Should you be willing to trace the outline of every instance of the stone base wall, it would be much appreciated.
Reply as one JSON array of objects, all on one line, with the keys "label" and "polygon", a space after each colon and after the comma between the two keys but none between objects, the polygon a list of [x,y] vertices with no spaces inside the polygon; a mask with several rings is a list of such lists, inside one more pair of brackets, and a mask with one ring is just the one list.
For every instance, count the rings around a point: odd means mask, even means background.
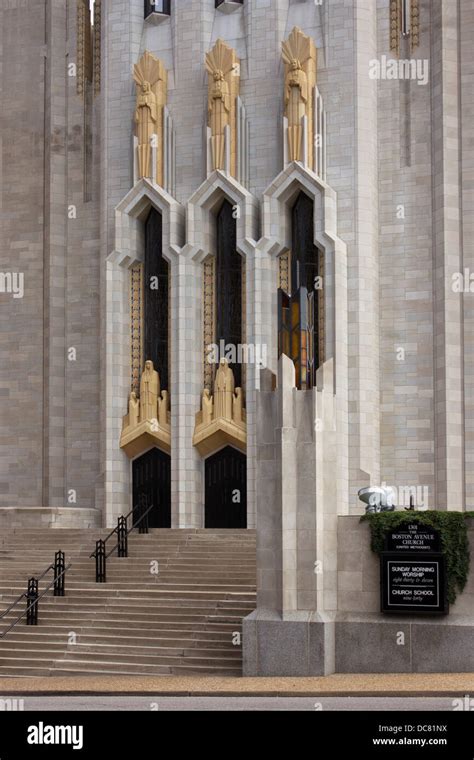
[{"label": "stone base wall", "polygon": [[264,610],[256,610],[243,620],[243,676],[272,676],[276,677],[299,676],[318,676],[327,675],[335,672],[334,654],[335,650],[335,624],[329,617],[325,620],[317,612],[296,613],[289,618],[284,619],[276,612]]},{"label": "stone base wall", "polygon": [[[380,580],[379,557],[370,549],[370,527],[356,516],[338,516],[337,576],[338,580],[338,609],[336,614],[321,615],[316,612],[299,613],[283,618],[276,611],[257,609],[243,621],[243,643],[244,649],[243,674],[247,676],[318,676],[330,673],[395,673],[474,672],[474,566],[472,562],[467,584],[446,616],[429,615],[415,616],[400,614],[383,615],[380,611]],[[471,557],[474,557],[474,520],[468,528]]]},{"label": "stone base wall", "polygon": [[7,507],[0,509],[0,532],[13,529],[35,528],[82,529],[102,527],[102,514],[96,509],[37,507],[25,508]]},{"label": "stone base wall", "polygon": [[472,643],[474,636],[474,616],[458,616],[454,613],[445,618],[428,617],[388,616],[358,621],[352,619],[345,622],[338,620],[335,625],[335,673],[447,673],[474,672],[474,650]]}]

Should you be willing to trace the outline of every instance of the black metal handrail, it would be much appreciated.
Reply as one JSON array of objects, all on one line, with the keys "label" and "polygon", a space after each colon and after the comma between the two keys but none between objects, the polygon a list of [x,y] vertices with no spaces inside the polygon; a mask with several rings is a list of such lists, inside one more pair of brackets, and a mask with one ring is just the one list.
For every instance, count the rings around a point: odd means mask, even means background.
[{"label": "black metal handrail", "polygon": [[[119,532],[119,523],[106,537],[105,539],[100,539],[95,543],[98,544],[100,540],[104,545],[105,545],[110,538],[115,534]],[[124,517],[118,517],[118,521],[125,519],[127,521],[131,514],[132,516],[134,510],[132,510]],[[96,545],[96,549],[89,556],[90,559],[96,557],[97,549]],[[117,543],[111,551],[107,556],[111,556],[109,554],[117,548]],[[132,528],[133,530],[133,525]]]},{"label": "black metal handrail", "polygon": [[[52,563],[37,579],[38,583],[44,578],[49,571],[59,569],[63,570],[64,564],[64,552],[57,552],[55,555],[55,563]],[[8,614],[21,600],[28,595],[24,592],[16,599],[12,603],[4,612],[0,614],[0,620]],[[57,593],[54,595],[64,595],[64,583],[62,581],[62,593]],[[56,574],[53,583],[57,582],[58,576]],[[64,582],[64,573],[61,573]]]},{"label": "black metal handrail", "polygon": [[[118,556],[127,556],[127,554],[120,554],[121,540],[125,542],[128,550],[128,546],[126,539],[131,532],[136,528],[140,526],[153,508],[151,504],[141,515],[137,521],[133,523],[131,527],[127,530],[127,523],[128,519],[136,510],[132,510],[124,517],[118,517],[118,524],[115,530],[118,536],[117,544],[112,548],[106,556],[108,558],[116,548],[118,551]],[[123,532],[123,526],[126,527],[121,539],[121,528]],[[145,533],[148,533],[148,525],[146,525]]]},{"label": "black metal handrail", "polygon": [[7,615],[26,595],[26,593],[22,593],[0,616],[0,620],[1,619]]},{"label": "black metal handrail", "polygon": [[[132,509],[127,515],[118,517],[117,525],[105,538],[96,540],[96,548],[88,557],[96,559],[96,582],[101,583],[106,583],[106,561],[116,549],[118,557],[128,557],[128,536],[135,528],[139,527],[139,533],[148,533],[149,529],[148,515],[153,508],[153,505],[148,506],[143,512],[143,501],[141,501],[138,508],[141,513],[139,518],[128,529],[128,520],[137,510],[136,508]],[[106,553],[106,543],[115,533],[117,536],[117,543]]]},{"label": "black metal handrail", "polygon": [[[127,531],[127,536],[137,527],[141,524],[145,517],[147,517],[149,513],[153,508],[152,504],[140,517]],[[106,537],[105,539],[98,539],[105,544],[114,534],[118,534],[120,529],[118,524]],[[136,511],[133,509],[125,516],[118,517],[118,521],[123,520],[128,521],[128,518]],[[117,542],[107,555],[107,557],[118,547],[119,543]],[[96,558],[97,547],[89,556],[89,558]],[[148,526],[144,532],[148,533]]]},{"label": "black metal handrail", "polygon": [[[64,581],[65,575],[72,565],[72,562],[65,566],[64,556],[64,552],[57,552],[55,558],[55,564],[48,567],[46,571],[37,579],[33,577],[28,580],[28,584],[27,591],[22,594],[0,615],[0,619],[4,617],[23,599],[27,598],[27,604],[26,608],[11,624],[7,629],[0,634],[0,640],[8,633],[26,616],[27,620],[27,625],[37,625],[38,621],[38,603],[43,596],[54,586],[54,596],[64,596]],[[54,578],[48,586],[38,595],[38,583],[51,569],[55,570],[55,574]],[[60,573],[56,571],[61,567]]]}]

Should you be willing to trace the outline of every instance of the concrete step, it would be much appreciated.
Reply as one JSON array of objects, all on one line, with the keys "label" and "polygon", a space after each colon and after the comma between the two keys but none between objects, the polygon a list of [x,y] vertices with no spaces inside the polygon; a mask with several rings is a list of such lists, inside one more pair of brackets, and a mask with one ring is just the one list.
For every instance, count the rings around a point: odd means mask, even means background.
[{"label": "concrete step", "polygon": [[[198,630],[200,626],[213,626],[213,630],[226,630],[230,628],[238,630],[242,619],[240,616],[218,615],[179,615],[178,613],[162,615],[154,615],[147,618],[125,618],[120,615],[116,616],[103,613],[85,617],[80,611],[75,617],[59,615],[40,616],[38,628],[46,628],[50,626],[59,626],[66,627],[75,632],[87,626],[91,628],[96,626],[113,628],[125,626],[129,629],[148,630],[171,629],[176,626],[184,630]],[[27,628],[26,624],[22,621],[16,628]],[[8,625],[5,621],[1,627],[2,631]]]},{"label": "concrete step", "polygon": [[241,651],[236,647],[208,647],[201,643],[199,646],[166,646],[159,642],[154,646],[113,645],[107,644],[81,644],[67,645],[66,650],[60,643],[50,644],[31,642],[17,644],[15,648],[5,647],[0,656],[0,665],[7,659],[14,657],[25,659],[41,659],[47,657],[92,660],[99,659],[105,662],[120,662],[124,660],[146,664],[161,663],[161,658],[176,657],[186,657],[215,660],[241,660]]},{"label": "concrete step", "polygon": [[[129,600],[125,601],[120,597],[115,597],[98,600],[92,602],[86,597],[74,600],[66,597],[51,600],[41,599],[38,606],[40,614],[45,614],[53,611],[59,614],[80,610],[84,612],[96,612],[102,610],[120,612],[125,617],[138,615],[145,616],[152,614],[171,614],[175,612],[182,614],[213,614],[217,611],[232,614],[245,614],[252,605],[251,599],[246,601],[234,600],[221,600],[217,599],[208,601],[199,599],[194,602],[170,598],[166,599],[156,599],[152,597],[145,603],[141,600]],[[3,622],[7,619],[11,619],[19,615],[19,610],[15,608],[2,618]]]},{"label": "concrete step", "polygon": [[[0,537],[0,613],[25,590],[28,577],[41,574],[53,560],[55,551],[62,548],[72,565],[66,576],[66,597],[56,598],[50,592],[39,601],[39,626],[28,627],[22,622],[0,640],[0,676],[131,674],[190,674],[241,675],[241,646],[233,646],[234,634],[242,630],[242,619],[255,608],[255,533],[251,531],[153,530],[147,535],[133,534],[129,537],[129,558],[108,558],[106,584],[95,584],[95,563],[89,556],[98,537],[107,537],[108,530],[33,530],[7,532]],[[0,634],[26,606],[23,599],[13,611],[0,620]],[[50,571],[40,583],[40,590],[46,588],[53,578]],[[158,561],[158,575],[150,573],[151,563]],[[69,644],[71,631],[77,635],[75,644]],[[112,548],[115,537],[107,544]]]},{"label": "concrete step", "polygon": [[27,652],[22,652],[19,657],[0,655],[0,675],[4,668],[19,667],[41,668],[64,667],[70,668],[76,665],[86,665],[97,670],[121,672],[127,672],[135,674],[145,673],[152,671],[153,667],[160,666],[176,667],[182,664],[188,667],[213,668],[217,667],[234,668],[238,671],[241,667],[240,660],[234,660],[224,657],[191,657],[185,658],[180,654],[159,656],[147,658],[128,656],[122,660],[110,658],[105,655],[90,655],[84,654],[76,657],[69,653],[59,657],[50,656],[47,652],[39,653],[33,657]]},{"label": "concrete step", "polygon": [[232,650],[239,651],[239,647],[232,644],[233,634],[226,634],[225,638],[217,639],[193,635],[186,638],[182,632],[177,632],[176,636],[172,638],[163,636],[154,637],[136,636],[120,636],[106,635],[102,636],[82,634],[77,635],[77,644],[69,644],[69,634],[65,632],[61,635],[32,634],[31,636],[23,636],[18,635],[7,638],[2,643],[2,651],[21,649],[29,649],[49,651],[56,650],[60,646],[62,651],[66,645],[69,649],[75,646],[91,648],[91,651],[102,651],[104,647],[113,648],[113,651],[130,648],[138,653],[159,647],[171,649],[191,649],[198,647],[220,651]]}]

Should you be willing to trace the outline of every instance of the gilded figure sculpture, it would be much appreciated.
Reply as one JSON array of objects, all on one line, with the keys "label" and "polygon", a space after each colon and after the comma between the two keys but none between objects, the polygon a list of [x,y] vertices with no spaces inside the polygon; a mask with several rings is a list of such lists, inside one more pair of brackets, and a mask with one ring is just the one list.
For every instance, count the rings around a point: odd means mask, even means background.
[{"label": "gilded figure sculpture", "polygon": [[202,392],[202,409],[196,416],[196,423],[193,440],[194,446],[205,456],[228,442],[244,452],[246,447],[246,417],[243,405],[243,393],[241,387],[235,388],[234,374],[227,360],[223,357],[220,361],[216,374],[213,387],[213,396],[207,387]]},{"label": "gilded figure sculpture", "polygon": [[145,369],[142,375],[140,386],[140,421],[151,420],[157,418],[158,406],[158,398],[160,394],[160,385],[159,374],[154,368],[153,362],[149,360],[145,362]]},{"label": "gilded figure sculpture", "polygon": [[313,92],[316,82],[316,49],[313,41],[299,29],[295,27],[287,40],[282,43],[282,53],[285,66],[285,95],[284,99],[285,115],[288,121],[288,153],[289,161],[301,161],[303,157],[303,117],[307,117],[308,124],[307,133],[307,142],[305,149],[310,167],[312,163],[313,152],[314,98]]},{"label": "gilded figure sculpture", "polygon": [[120,447],[132,458],[149,449],[151,444],[169,452],[171,446],[170,427],[169,394],[167,390],[160,391],[160,377],[151,360],[147,360],[140,379],[140,398],[134,390],[130,392],[128,402],[128,412],[123,419]]},{"label": "gilded figure sculpture", "polygon": [[166,103],[167,85],[167,74],[162,62],[146,50],[139,63],[134,66],[133,78],[137,86],[137,92],[135,116],[136,130],[138,141],[138,170],[140,178],[151,178],[154,174],[151,160],[152,156],[152,140],[155,134],[157,138],[157,161],[156,172],[158,184],[162,184],[163,114],[163,107]]},{"label": "gilded figure sculpture", "polygon": [[133,390],[129,397],[129,425],[134,427],[138,425],[139,419],[140,408],[140,404],[136,394]]},{"label": "gilded figure sculpture", "polygon": [[[235,165],[235,99],[238,94],[240,77],[238,69],[239,63],[234,50],[219,39],[212,50],[206,54],[206,68],[209,75],[208,100],[208,122],[211,132],[211,149],[213,169],[223,170],[225,166],[226,140],[226,128],[230,126],[231,151],[231,164]],[[235,174],[233,165],[230,172]]]}]

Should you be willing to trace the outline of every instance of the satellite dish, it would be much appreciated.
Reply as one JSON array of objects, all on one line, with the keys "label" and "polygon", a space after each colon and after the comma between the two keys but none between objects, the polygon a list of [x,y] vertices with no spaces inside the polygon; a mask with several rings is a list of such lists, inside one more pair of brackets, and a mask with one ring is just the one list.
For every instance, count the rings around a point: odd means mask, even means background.
[{"label": "satellite dish", "polygon": [[366,513],[370,514],[387,511],[394,511],[395,507],[393,503],[393,495],[391,489],[381,487],[371,486],[360,489],[358,493],[359,499],[366,504]]}]

